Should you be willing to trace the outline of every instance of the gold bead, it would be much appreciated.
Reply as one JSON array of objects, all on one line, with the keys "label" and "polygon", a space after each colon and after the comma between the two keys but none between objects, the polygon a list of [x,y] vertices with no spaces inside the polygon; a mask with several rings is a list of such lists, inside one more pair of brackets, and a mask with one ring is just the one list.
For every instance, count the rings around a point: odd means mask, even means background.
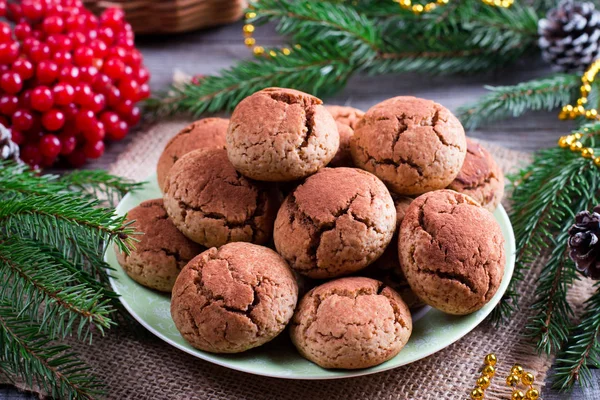
[{"label": "gold bead", "polygon": [[484,397],[484,393],[483,389],[479,388],[476,388],[472,390],[471,395],[471,399],[476,400],[483,399]]},{"label": "gold bead", "polygon": [[488,378],[492,378],[493,377],[495,373],[495,369],[494,367],[490,365],[486,365],[483,369],[482,371],[482,375],[488,377]]},{"label": "gold bead", "polygon": [[424,7],[424,11],[427,12],[429,12],[433,10],[437,7],[435,3],[427,3]]},{"label": "gold bead", "polygon": [[256,42],[255,38],[249,37],[247,38],[245,38],[244,42],[246,46],[251,47],[253,47],[256,43]]},{"label": "gold bead", "polygon": [[580,98],[577,100],[577,104],[579,105],[583,105],[587,103],[587,98]]},{"label": "gold bead", "polygon": [[410,8],[410,7],[412,4],[411,0],[400,0],[400,5],[405,8]]},{"label": "gold bead", "polygon": [[437,4],[440,5],[444,5],[448,4],[449,0],[436,0]]},{"label": "gold bead", "polygon": [[[521,377],[521,380],[524,385],[532,385],[535,379],[533,374],[529,372],[525,372]],[[591,158],[593,155],[593,149],[585,148],[587,149],[583,149],[582,153],[582,156],[587,158]],[[587,157],[583,154],[583,153],[588,151],[591,150],[591,154]]]},{"label": "gold bead", "polygon": [[582,133],[578,132],[573,135],[577,140],[578,140],[582,138],[583,137]]},{"label": "gold bead", "polygon": [[575,139],[574,135],[570,135],[566,136],[566,142],[569,146],[570,145],[574,142],[575,142],[576,139]]},{"label": "gold bead", "polygon": [[578,141],[574,142],[570,145],[570,150],[574,152],[581,151],[583,147],[582,143]]},{"label": "gold bead", "polygon": [[502,0],[501,3],[501,7],[505,8],[509,8],[512,4],[512,3],[506,0]]},{"label": "gold bead", "polygon": [[562,111],[568,113],[572,112],[573,110],[573,106],[571,105],[565,105],[564,107],[563,105]]},{"label": "gold bead", "polygon": [[422,13],[424,9],[422,5],[418,4],[412,6],[412,11],[417,14],[420,13]]},{"label": "gold bead", "polygon": [[257,16],[256,12],[248,12],[245,14],[245,18],[248,19],[252,19],[256,17]]},{"label": "gold bead", "polygon": [[558,116],[559,119],[562,120],[566,120],[568,116],[564,111],[561,111]]},{"label": "gold bead", "polygon": [[[519,377],[523,374],[524,370],[523,369],[519,364],[515,364],[511,369],[511,374],[517,375]],[[574,138],[573,138],[570,143],[569,140],[572,137],[570,136],[567,137],[567,141],[570,145],[571,144]]]},{"label": "gold bead", "polygon": [[506,383],[507,385],[512,387],[517,385],[519,381],[519,377],[513,373],[506,378]]},{"label": "gold bead", "polygon": [[276,57],[277,55],[277,54],[274,50],[270,50],[269,53],[270,56],[272,57]]},{"label": "gold bead", "polygon": [[246,33],[250,34],[254,32],[255,30],[255,29],[254,25],[250,24],[247,24],[243,26],[243,32]]},{"label": "gold bead", "polygon": [[594,164],[599,167],[600,167],[600,155],[599,157],[595,157],[594,160]]},{"label": "gold bead", "polygon": [[497,358],[495,354],[492,353],[487,355],[486,356],[484,360],[485,364],[488,365],[495,366],[497,362]]},{"label": "gold bead", "polygon": [[490,386],[490,380],[487,376],[483,376],[479,378],[478,379],[476,382],[477,386],[485,390],[486,389]]},{"label": "gold bead", "polygon": [[538,390],[534,388],[530,388],[525,394],[527,399],[530,400],[535,400],[539,399],[539,392]]},{"label": "gold bead", "polygon": [[593,83],[595,77],[595,73],[589,71],[584,74],[584,78],[587,83]]},{"label": "gold bead", "polygon": [[281,50],[283,54],[287,56],[287,55],[291,54],[291,50],[288,48],[282,48]]},{"label": "gold bead", "polygon": [[499,7],[500,7],[502,3],[501,0],[494,0],[494,6]]},{"label": "gold bead", "polygon": [[515,390],[512,394],[512,399],[515,400],[523,400],[525,399],[525,395],[522,391],[518,390]]},{"label": "gold bead", "polygon": [[586,118],[591,119],[595,119],[597,117],[598,113],[596,109],[589,109],[591,110],[587,110],[585,114]]},{"label": "gold bead", "polygon": [[591,90],[591,85],[586,83],[580,87],[580,91],[583,96],[587,95]]},{"label": "gold bead", "polygon": [[299,50],[300,49],[302,48],[300,44],[295,44],[294,47]]},{"label": "gold bead", "polygon": [[[584,148],[581,153],[582,157],[591,159],[592,158],[594,157],[594,149],[592,148]],[[529,385],[533,384],[533,379],[534,379],[532,374],[529,373],[525,375],[531,375],[532,381],[531,379],[531,383],[526,383],[525,380],[525,376],[523,376],[522,380],[525,385]]]},{"label": "gold bead", "polygon": [[567,142],[567,138],[564,136],[563,136],[559,138],[558,142],[558,146],[562,148],[566,148],[570,146],[569,145]]},{"label": "gold bead", "polygon": [[579,105],[574,108],[574,112],[578,115],[583,115],[585,114],[585,110],[583,106],[581,105]]},{"label": "gold bead", "polygon": [[253,53],[258,56],[260,55],[263,55],[265,51],[263,47],[261,46],[256,46],[255,48],[254,46]]}]

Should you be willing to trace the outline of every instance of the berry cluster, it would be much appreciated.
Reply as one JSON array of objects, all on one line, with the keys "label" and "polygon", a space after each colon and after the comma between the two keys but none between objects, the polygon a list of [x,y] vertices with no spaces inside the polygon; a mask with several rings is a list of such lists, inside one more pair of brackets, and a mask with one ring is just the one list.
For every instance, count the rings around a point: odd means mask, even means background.
[{"label": "berry cluster", "polygon": [[0,0],[0,14],[13,23],[0,22],[0,123],[12,129],[12,140],[21,147],[21,159],[34,167],[50,166],[61,156],[74,166],[81,166],[86,160],[100,157],[104,151],[106,139],[119,140],[125,137],[131,127],[140,121],[140,109],[134,105],[150,95],[148,70],[142,65],[142,55],[134,46],[134,35],[130,25],[125,21],[123,11],[116,8],[108,9],[98,18],[83,6],[81,0],[25,0],[14,2]]}]

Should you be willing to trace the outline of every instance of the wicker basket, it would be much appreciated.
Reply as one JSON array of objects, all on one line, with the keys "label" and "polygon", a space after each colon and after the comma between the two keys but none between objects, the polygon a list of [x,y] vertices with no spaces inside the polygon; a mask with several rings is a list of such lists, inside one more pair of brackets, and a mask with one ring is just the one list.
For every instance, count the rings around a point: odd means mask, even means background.
[{"label": "wicker basket", "polygon": [[244,10],[247,6],[247,0],[109,0],[84,0],[87,6],[97,14],[106,8],[111,7],[121,7],[126,13],[126,17],[136,33],[144,34],[165,33],[178,33],[230,23],[242,18]]}]

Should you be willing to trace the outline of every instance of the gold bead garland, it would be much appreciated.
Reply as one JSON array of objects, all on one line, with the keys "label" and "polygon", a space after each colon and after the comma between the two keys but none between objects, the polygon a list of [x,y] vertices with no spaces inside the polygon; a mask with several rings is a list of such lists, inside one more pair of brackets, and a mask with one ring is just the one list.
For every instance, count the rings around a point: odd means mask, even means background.
[{"label": "gold bead garland", "polygon": [[[524,371],[520,365],[516,364],[511,368],[510,375],[506,379],[507,386],[513,388],[512,397],[510,397],[514,400],[539,400],[539,391],[532,386],[535,380],[534,376],[532,373]],[[524,385],[529,387],[525,392],[521,391],[516,387],[519,383],[520,382]]]},{"label": "gold bead garland", "polygon": [[592,63],[584,73],[581,79],[582,83],[580,90],[580,96],[577,100],[575,105],[565,105],[561,110],[559,114],[559,119],[563,120],[574,119],[579,116],[585,116],[585,118],[592,120],[598,120],[600,117],[596,108],[587,109],[584,107],[588,102],[588,96],[592,89],[591,85],[600,69],[600,58]]},{"label": "gold bead garland", "polygon": [[580,140],[583,138],[584,134],[591,135],[588,128],[583,128],[583,133],[579,132],[574,133],[569,135],[560,137],[558,141],[558,146],[564,149],[567,149],[573,152],[578,153],[584,158],[593,160],[594,164],[598,167],[600,167],[600,156],[595,156],[594,149],[590,147],[584,147],[582,142]]},{"label": "gold bead garland", "polygon": [[[246,46],[252,49],[254,55],[257,56],[277,57],[280,54],[286,56],[292,53],[292,49],[285,47],[278,50],[271,49],[267,51],[263,46],[257,45],[256,40],[253,36],[255,31],[255,25],[251,23],[248,23],[243,26],[242,30],[245,38],[244,42]],[[250,11],[245,14],[245,20],[253,19],[257,17],[256,11]],[[298,50],[302,47],[297,43],[294,47]]]},{"label": "gold bead garland", "polygon": [[495,366],[497,362],[497,358],[495,354],[491,353],[484,358],[484,367],[482,368],[481,375],[476,382],[476,387],[471,391],[470,395],[471,399],[476,400],[484,399],[484,391],[490,386],[491,380],[495,374]]},{"label": "gold bead garland", "polygon": [[[430,12],[437,8],[437,7],[445,5],[449,3],[449,0],[438,0],[424,4],[413,4],[411,0],[391,0],[400,5],[404,9],[412,11],[414,14],[418,15],[424,13]],[[482,0],[483,3],[489,6],[503,8],[509,8],[514,4],[514,0]]]}]

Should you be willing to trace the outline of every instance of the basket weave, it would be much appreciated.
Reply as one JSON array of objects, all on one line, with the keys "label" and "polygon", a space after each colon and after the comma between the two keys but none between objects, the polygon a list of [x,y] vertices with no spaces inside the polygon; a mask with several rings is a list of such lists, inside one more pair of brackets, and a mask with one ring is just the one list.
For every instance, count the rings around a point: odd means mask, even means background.
[{"label": "basket weave", "polygon": [[244,10],[247,6],[247,0],[84,0],[85,5],[97,14],[110,7],[119,7],[125,11],[127,20],[132,26],[136,33],[144,34],[167,33],[178,33],[230,23],[238,20],[242,17]]}]

